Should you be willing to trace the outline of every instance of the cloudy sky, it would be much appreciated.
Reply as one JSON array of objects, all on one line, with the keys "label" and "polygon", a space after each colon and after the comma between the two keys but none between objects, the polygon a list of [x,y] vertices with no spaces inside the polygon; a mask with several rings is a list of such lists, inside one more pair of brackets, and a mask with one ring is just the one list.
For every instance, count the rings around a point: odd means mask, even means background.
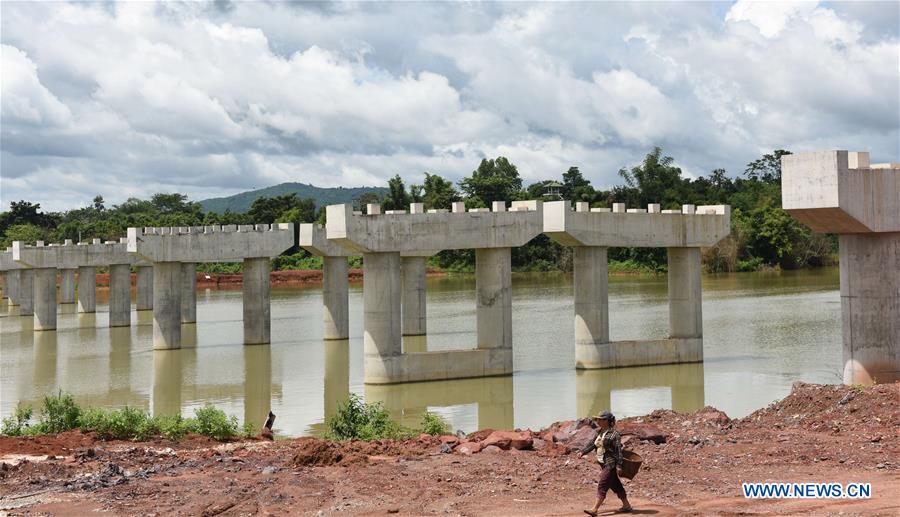
[{"label": "cloudy sky", "polygon": [[617,169],[637,162],[654,145],[662,146],[689,175],[702,175],[719,166],[739,175],[746,163],[773,149],[806,150],[833,148],[871,151],[873,161],[900,161],[900,3],[867,3],[738,3],[379,3],[347,4],[213,3],[0,3],[2,52],[0,203],[26,198],[54,211],[86,205],[98,193],[111,203],[159,192],[182,192],[197,200],[292,181],[324,186],[379,185],[398,172],[408,182],[420,182],[424,170],[457,180],[471,171],[483,157],[507,156],[518,165],[526,183],[559,175],[576,164],[598,188],[618,184]]}]

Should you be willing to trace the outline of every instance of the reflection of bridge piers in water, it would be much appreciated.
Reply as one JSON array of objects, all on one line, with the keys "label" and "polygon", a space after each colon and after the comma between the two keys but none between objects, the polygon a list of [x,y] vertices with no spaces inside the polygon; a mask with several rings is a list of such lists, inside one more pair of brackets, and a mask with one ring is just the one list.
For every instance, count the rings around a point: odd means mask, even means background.
[{"label": "reflection of bridge piers in water", "polygon": [[703,362],[596,370],[577,370],[576,375],[576,392],[578,417],[596,414],[604,410],[622,413],[626,416],[644,412],[624,407],[613,407],[612,399],[615,392],[656,388],[670,388],[671,409],[681,412],[692,412],[703,408],[705,399]]},{"label": "reflection of bridge piers in water", "polygon": [[171,350],[153,350],[153,378],[152,401],[152,412],[153,416],[181,415],[184,360],[182,349],[173,349]]},{"label": "reflection of bridge piers in water", "polygon": [[55,394],[57,382],[58,336],[57,331],[47,331],[43,332],[32,333],[33,345],[33,378],[31,388],[37,399],[42,399],[44,395]]},{"label": "reflection of bridge piers in water", "polygon": [[415,428],[421,425],[422,414],[429,407],[444,407],[476,403],[478,407],[478,417],[477,428],[510,429],[514,428],[513,391],[513,376],[499,376],[479,378],[382,385],[365,385],[365,401],[370,402],[381,402],[394,419],[398,420],[404,425]]},{"label": "reflection of bridge piers in water", "polygon": [[323,340],[325,361],[323,401],[324,416],[323,420],[327,422],[328,418],[335,414],[339,403],[345,402],[349,394],[349,340]]},{"label": "reflection of bridge piers in water", "polygon": [[272,382],[271,346],[267,344],[260,345],[247,345],[243,347],[244,369],[244,422],[253,424],[254,429],[259,430],[265,422],[271,406]]}]

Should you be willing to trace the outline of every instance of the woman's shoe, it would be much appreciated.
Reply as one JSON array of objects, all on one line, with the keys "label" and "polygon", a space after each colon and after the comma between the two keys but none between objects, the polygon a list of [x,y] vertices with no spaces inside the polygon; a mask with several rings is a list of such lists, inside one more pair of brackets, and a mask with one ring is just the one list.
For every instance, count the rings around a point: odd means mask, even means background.
[{"label": "woman's shoe", "polygon": [[623,506],[617,510],[617,513],[630,513],[633,509],[631,506],[625,507]]},{"label": "woman's shoe", "polygon": [[585,509],[584,512],[585,513],[593,517],[597,517],[597,512],[593,512],[595,511]]}]

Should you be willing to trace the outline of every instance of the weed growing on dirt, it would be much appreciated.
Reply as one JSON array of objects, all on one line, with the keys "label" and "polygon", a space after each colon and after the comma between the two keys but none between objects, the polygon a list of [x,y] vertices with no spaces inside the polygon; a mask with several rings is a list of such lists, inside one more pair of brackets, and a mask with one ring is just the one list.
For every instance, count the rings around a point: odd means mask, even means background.
[{"label": "weed growing on dirt", "polygon": [[413,436],[413,430],[404,427],[398,422],[391,419],[388,412],[381,403],[365,403],[358,395],[351,393],[345,403],[340,403],[336,414],[329,418],[327,422],[328,430],[325,434],[326,439],[337,440],[359,439],[364,440],[391,439],[401,439]]},{"label": "weed growing on dirt", "polygon": [[29,405],[23,405],[20,403],[16,408],[13,415],[2,420],[2,427],[0,427],[0,434],[8,436],[20,436],[27,434],[30,420],[32,416],[32,407]]},{"label": "weed growing on dirt", "polygon": [[245,438],[251,438],[256,436],[256,427],[250,422],[244,422],[242,430],[242,436]]},{"label": "weed growing on dirt", "polygon": [[238,427],[237,419],[234,416],[228,417],[224,411],[216,408],[209,403],[203,407],[195,410],[196,420],[196,432],[203,435],[219,440],[224,440],[233,437],[237,435]]},{"label": "weed growing on dirt", "polygon": [[78,426],[78,420],[81,413],[81,408],[75,401],[71,394],[65,393],[59,391],[57,395],[49,395],[44,397],[40,420],[35,429],[39,434],[56,433],[62,432],[74,429]]},{"label": "weed growing on dirt", "polygon": [[444,435],[450,433],[450,428],[446,421],[441,416],[430,412],[426,411],[423,413],[422,424],[422,432],[431,435]]}]

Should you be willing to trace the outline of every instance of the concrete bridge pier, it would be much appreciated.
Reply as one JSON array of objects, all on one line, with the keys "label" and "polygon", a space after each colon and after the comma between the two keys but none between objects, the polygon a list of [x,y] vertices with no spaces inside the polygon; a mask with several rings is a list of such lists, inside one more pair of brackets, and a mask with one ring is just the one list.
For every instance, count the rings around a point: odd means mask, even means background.
[{"label": "concrete bridge pier", "polygon": [[410,336],[425,335],[427,323],[426,298],[426,257],[401,257],[401,288],[402,292],[401,299],[402,312],[401,323],[403,336]]},{"label": "concrete bridge pier", "polygon": [[75,297],[75,283],[76,269],[69,268],[59,269],[59,304],[74,304],[76,300]]},{"label": "concrete bridge pier", "polygon": [[671,247],[667,249],[668,265],[669,331],[669,338],[703,339],[702,325],[701,268],[701,257],[700,248],[694,247]]},{"label": "concrete bridge pier", "polygon": [[243,311],[244,345],[263,344],[270,344],[270,328],[271,324],[270,311],[270,265],[268,256],[260,258],[244,258],[243,263]]},{"label": "concrete bridge pier", "polygon": [[594,365],[600,363],[601,352],[597,346],[609,343],[608,265],[608,248],[599,246],[577,246],[573,248],[574,254],[573,272],[574,276],[575,345],[577,365],[587,364]]},{"label": "concrete bridge pier", "polygon": [[82,266],[78,268],[78,284],[77,291],[78,313],[96,313],[96,268],[92,266]]},{"label": "concrete bridge pier", "polygon": [[109,327],[123,327],[130,326],[131,320],[131,277],[129,264],[111,264],[109,267]]},{"label": "concrete bridge pier", "polygon": [[158,262],[154,264],[153,285],[153,348],[157,350],[181,348],[181,316],[182,308],[181,295],[183,290],[182,283],[182,264],[178,262]]},{"label": "concrete bridge pier", "polygon": [[17,288],[18,301],[20,306],[19,313],[20,316],[32,316],[34,313],[34,269],[22,269],[19,273],[19,284]]},{"label": "concrete bridge pier", "polygon": [[153,266],[138,266],[136,269],[136,310],[141,311],[148,310],[152,310],[153,306]]},{"label": "concrete bridge pier", "polygon": [[374,252],[363,254],[364,284],[364,369],[366,378],[391,379],[396,378],[402,373],[394,371],[397,366],[396,358],[402,354],[401,318],[401,260],[399,252]]},{"label": "concrete bridge pier", "polygon": [[9,300],[9,305],[12,306],[19,305],[19,301],[20,297],[18,293],[20,284],[20,270],[11,270],[5,272],[4,285],[3,293]]},{"label": "concrete bridge pier", "polygon": [[840,285],[843,327],[843,338],[844,384],[860,383],[868,384],[894,381],[900,377],[900,231],[863,234],[845,234],[839,236],[840,258]]},{"label": "concrete bridge pier", "polygon": [[0,271],[0,279],[2,279],[2,289],[0,289],[0,300],[9,298],[8,293],[8,287],[9,287],[7,271]]},{"label": "concrete bridge pier", "polygon": [[196,263],[190,262],[186,263],[182,263],[182,280],[181,309],[181,323],[196,323],[196,308],[197,304],[196,297]]},{"label": "concrete bridge pier", "polygon": [[56,278],[57,269],[53,268],[40,268],[33,270],[34,281],[34,290],[33,294],[34,308],[34,331],[56,330],[57,326],[57,301]]},{"label": "concrete bridge pier", "polygon": [[475,250],[476,260],[476,313],[477,345],[478,349],[512,348],[512,307],[511,274],[511,248],[485,248]]},{"label": "concrete bridge pier", "polygon": [[349,337],[349,306],[348,262],[346,256],[323,256],[323,301],[324,309],[323,320],[324,328],[323,332],[325,340],[343,340]]}]

